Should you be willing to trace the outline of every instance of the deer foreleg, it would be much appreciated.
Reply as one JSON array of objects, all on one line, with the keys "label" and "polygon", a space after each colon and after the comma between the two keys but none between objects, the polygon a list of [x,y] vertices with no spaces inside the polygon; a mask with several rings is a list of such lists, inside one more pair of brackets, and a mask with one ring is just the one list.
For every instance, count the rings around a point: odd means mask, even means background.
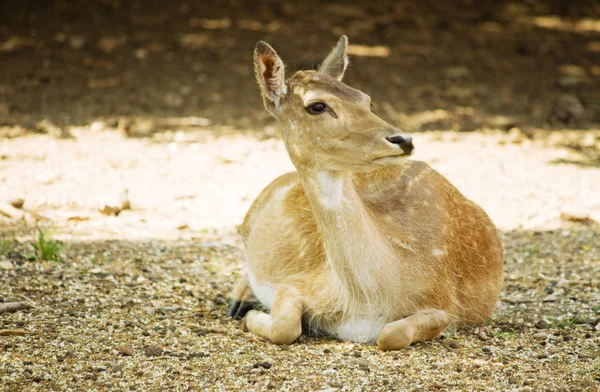
[{"label": "deer foreleg", "polygon": [[227,312],[227,316],[236,319],[243,319],[247,312],[255,308],[256,302],[249,284],[247,274],[244,274],[235,285],[232,292],[229,306]]},{"label": "deer foreleg", "polygon": [[270,315],[263,312],[252,310],[246,315],[246,326],[249,331],[265,338],[276,344],[290,344],[296,340],[301,334],[302,330],[301,320],[303,307],[302,303],[293,290],[282,288],[277,291]]}]

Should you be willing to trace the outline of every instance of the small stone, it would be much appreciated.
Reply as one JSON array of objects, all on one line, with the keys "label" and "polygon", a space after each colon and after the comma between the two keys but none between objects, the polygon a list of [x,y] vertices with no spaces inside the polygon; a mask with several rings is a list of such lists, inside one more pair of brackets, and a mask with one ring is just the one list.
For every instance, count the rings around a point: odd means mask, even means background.
[{"label": "small stone", "polygon": [[275,389],[276,387],[274,384],[270,383],[267,385],[267,389]]},{"label": "small stone", "polygon": [[323,353],[327,354],[331,354],[331,350],[327,348],[326,347],[323,351]]},{"label": "small stone", "polygon": [[16,198],[9,201],[9,204],[15,208],[19,209],[23,208],[25,202],[24,198]]},{"label": "small stone", "polygon": [[127,356],[129,356],[133,355],[134,351],[132,347],[128,345],[122,345],[118,347],[117,350],[120,354]]},{"label": "small stone", "polygon": [[265,369],[270,369],[272,366],[272,364],[268,362],[265,361],[265,362],[260,363],[260,367],[261,366]]},{"label": "small stone", "polygon": [[533,338],[537,340],[544,341],[548,338],[548,334],[544,332],[538,332],[533,335]]},{"label": "small stone", "polygon": [[153,344],[155,345],[148,346],[145,350],[145,352],[146,356],[151,357],[159,356],[162,354],[163,350],[159,345]]},{"label": "small stone", "polygon": [[489,338],[487,334],[483,330],[479,330],[476,334],[479,339],[483,341],[485,341],[489,340]]},{"label": "small stone", "polygon": [[543,302],[554,302],[558,301],[558,297],[556,295],[552,294],[551,294],[544,297]]},{"label": "small stone", "polygon": [[453,349],[457,349],[459,346],[457,342],[453,340],[452,340],[448,342],[448,346]]},{"label": "small stone", "polygon": [[508,383],[511,384],[515,384],[517,383],[517,379],[513,377],[509,377],[508,379]]},{"label": "small stone", "polygon": [[364,360],[357,360],[357,364],[359,369],[365,371],[370,371],[370,365],[368,361]]},{"label": "small stone", "polygon": [[15,268],[15,267],[11,262],[7,261],[4,261],[0,262],[0,270],[14,270]]},{"label": "small stone", "polygon": [[535,324],[535,327],[538,329],[548,329],[551,325],[547,322],[543,320],[541,320]]},{"label": "small stone", "polygon": [[213,302],[217,305],[223,305],[227,303],[226,299],[220,294],[213,299]]}]

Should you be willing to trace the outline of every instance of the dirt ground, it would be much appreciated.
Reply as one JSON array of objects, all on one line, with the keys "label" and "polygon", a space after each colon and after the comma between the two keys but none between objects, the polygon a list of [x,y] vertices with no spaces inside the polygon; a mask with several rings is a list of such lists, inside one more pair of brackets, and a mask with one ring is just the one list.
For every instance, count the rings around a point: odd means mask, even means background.
[{"label": "dirt ground", "polygon": [[[466,195],[482,205],[502,230],[506,251],[506,283],[495,313],[485,327],[451,330],[444,339],[385,354],[370,346],[304,337],[297,343],[283,349],[253,336],[225,317],[225,299],[243,266],[241,244],[235,230],[254,197],[274,177],[291,168],[284,147],[279,139],[258,140],[253,133],[214,137],[203,131],[174,135],[171,142],[128,138],[116,130],[96,132],[84,128],[73,130],[75,140],[36,135],[0,141],[0,194],[25,197],[24,218],[15,222],[3,215],[0,261],[10,263],[0,271],[2,301],[24,301],[33,305],[31,309],[1,315],[0,329],[25,330],[29,335],[0,337],[0,389],[8,391],[33,390],[281,390],[559,390],[596,390],[600,385],[600,227],[591,220],[600,220],[600,168],[586,154],[564,146],[566,132],[546,134],[535,141],[498,131],[483,133],[434,132],[415,135],[416,159],[425,160],[455,183]],[[62,262],[29,261],[35,224],[63,243]],[[600,142],[600,131],[570,132],[570,145]],[[98,210],[121,205],[125,188],[131,208],[114,217],[105,215]]]},{"label": "dirt ground", "polygon": [[[237,2],[154,2],[150,1],[44,2],[6,0],[0,4],[0,305],[19,300],[30,308],[0,314],[0,391],[318,390],[600,391],[600,73],[600,8],[596,2],[471,2],[319,3]],[[315,67],[343,32],[356,46],[346,81],[372,95],[376,112],[415,136],[415,158],[429,163],[486,210],[501,231],[505,249],[505,285],[493,316],[483,327],[449,330],[443,338],[396,352],[380,352],[376,347],[303,336],[295,345],[277,347],[249,333],[225,316],[227,296],[243,268],[242,245],[236,230],[253,199],[275,176],[293,169],[271,119],[264,112],[252,74],[251,53],[257,39],[272,42],[290,70]],[[60,261],[34,260],[31,243],[38,227],[61,244]],[[25,202],[21,209],[9,205],[21,197]],[[317,6],[324,16],[314,17]]]}]

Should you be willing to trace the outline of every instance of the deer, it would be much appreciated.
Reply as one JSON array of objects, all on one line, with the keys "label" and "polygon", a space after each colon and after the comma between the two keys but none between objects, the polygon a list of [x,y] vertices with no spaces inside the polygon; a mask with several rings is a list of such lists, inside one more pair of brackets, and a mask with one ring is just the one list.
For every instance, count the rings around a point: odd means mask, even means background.
[{"label": "deer", "polygon": [[503,247],[497,229],[483,209],[468,199],[444,177],[425,163],[410,159],[414,151],[413,139],[372,112],[370,96],[341,82],[348,65],[348,38],[344,35],[317,70],[299,71],[286,80],[283,62],[271,46],[260,40],[253,53],[255,74],[266,110],[277,120],[287,152],[296,171],[282,175],[265,188],[252,204],[239,230],[245,246],[246,270],[233,288],[227,316],[244,320],[246,330],[279,345],[290,345],[305,331],[363,344],[375,344],[383,351],[402,349],[414,343],[435,339],[450,327],[458,324],[475,325],[485,322],[495,307],[503,282]]}]

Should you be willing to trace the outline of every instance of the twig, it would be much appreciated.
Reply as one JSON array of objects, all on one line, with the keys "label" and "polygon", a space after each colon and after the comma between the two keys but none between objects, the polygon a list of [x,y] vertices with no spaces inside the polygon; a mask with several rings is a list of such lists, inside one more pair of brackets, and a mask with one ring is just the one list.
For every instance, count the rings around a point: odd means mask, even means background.
[{"label": "twig", "polygon": [[38,306],[38,304],[34,301],[26,296],[22,294],[19,294],[18,296],[28,302],[32,307],[37,308]]},{"label": "twig", "polygon": [[31,304],[24,302],[9,302],[7,303],[0,303],[0,314],[7,312],[15,312],[17,311],[31,308]]},{"label": "twig", "polygon": [[26,330],[14,329],[3,329],[1,330],[0,331],[0,336],[16,336],[29,335],[34,333]]}]

